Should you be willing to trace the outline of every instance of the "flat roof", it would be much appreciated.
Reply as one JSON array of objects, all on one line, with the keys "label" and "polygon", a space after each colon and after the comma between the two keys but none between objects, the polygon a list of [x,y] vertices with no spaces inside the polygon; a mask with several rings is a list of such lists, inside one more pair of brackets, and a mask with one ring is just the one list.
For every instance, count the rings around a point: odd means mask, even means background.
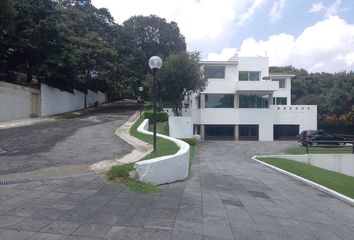
[{"label": "flat roof", "polygon": [[269,76],[270,77],[293,77],[297,76],[295,74],[287,73],[271,73],[270,71]]},{"label": "flat roof", "polygon": [[238,63],[238,61],[200,61],[199,64],[204,65],[237,65]]}]

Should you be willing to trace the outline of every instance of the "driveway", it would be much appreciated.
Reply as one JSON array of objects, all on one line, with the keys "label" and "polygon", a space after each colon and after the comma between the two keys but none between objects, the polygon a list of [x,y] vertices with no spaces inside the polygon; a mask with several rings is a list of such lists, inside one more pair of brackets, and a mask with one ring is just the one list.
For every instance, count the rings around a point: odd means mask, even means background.
[{"label": "driveway", "polygon": [[107,160],[121,157],[128,153],[132,150],[131,146],[115,135],[114,131],[128,119],[134,112],[136,108],[134,105],[118,103],[111,105],[59,116],[59,117],[34,123],[35,124],[4,129],[0,129],[0,175],[26,172],[51,167],[80,165],[91,164],[103,160]]},{"label": "driveway", "polygon": [[289,142],[205,142],[199,144],[189,179],[185,181],[164,185],[161,192],[146,194],[137,194],[120,185],[108,183],[100,175],[94,175],[43,182],[12,185],[0,185],[0,239],[21,239],[25,240],[52,239],[88,239],[92,240],[107,239],[165,240],[170,239],[177,240],[265,239],[273,240],[280,239],[324,239],[354,239],[354,208],[332,197],[287,176],[281,174],[250,159],[253,154],[280,153],[284,148],[296,144]]}]

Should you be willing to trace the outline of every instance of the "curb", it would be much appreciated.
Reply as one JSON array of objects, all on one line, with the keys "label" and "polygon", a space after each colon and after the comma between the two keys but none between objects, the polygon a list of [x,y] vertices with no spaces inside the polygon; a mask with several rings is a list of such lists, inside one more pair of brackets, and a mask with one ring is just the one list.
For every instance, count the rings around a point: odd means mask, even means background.
[{"label": "curb", "polygon": [[133,150],[129,153],[118,159],[108,160],[104,160],[90,165],[88,169],[96,173],[101,173],[110,170],[111,166],[117,165],[136,162],[144,157],[148,154],[153,151],[152,145],[145,142],[130,135],[129,132],[130,127],[139,119],[139,113],[138,111],[130,117],[129,117],[128,121],[115,130],[115,135],[120,138],[133,147]]},{"label": "curb", "polygon": [[251,158],[256,161],[258,161],[257,162],[269,167],[282,173],[289,176],[294,178],[311,186],[332,196],[336,198],[353,206],[354,206],[354,199],[353,199],[335,191],[328,188],[317,183],[313,182],[309,180],[294,174],[287,171],[274,166],[264,162],[257,159],[258,156],[256,155]]}]

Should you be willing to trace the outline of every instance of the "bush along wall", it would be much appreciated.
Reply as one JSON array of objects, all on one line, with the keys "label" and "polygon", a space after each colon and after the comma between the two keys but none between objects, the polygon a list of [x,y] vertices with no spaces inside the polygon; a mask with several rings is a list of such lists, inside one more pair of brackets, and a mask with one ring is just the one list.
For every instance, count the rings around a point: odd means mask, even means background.
[{"label": "bush along wall", "polygon": [[[168,121],[168,117],[167,113],[163,112],[156,112],[156,121],[159,122],[163,122]],[[145,120],[147,118],[151,123],[153,120],[153,112],[151,111],[146,111],[144,112],[144,116]]]}]

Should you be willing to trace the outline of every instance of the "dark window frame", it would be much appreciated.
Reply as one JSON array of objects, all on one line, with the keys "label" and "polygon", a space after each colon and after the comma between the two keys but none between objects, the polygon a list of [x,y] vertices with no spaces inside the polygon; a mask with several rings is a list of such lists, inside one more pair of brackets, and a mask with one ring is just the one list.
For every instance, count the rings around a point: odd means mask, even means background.
[{"label": "dark window frame", "polygon": [[204,75],[206,79],[224,79],[225,77],[225,71],[226,67],[225,66],[213,65],[205,65],[204,68]]}]

